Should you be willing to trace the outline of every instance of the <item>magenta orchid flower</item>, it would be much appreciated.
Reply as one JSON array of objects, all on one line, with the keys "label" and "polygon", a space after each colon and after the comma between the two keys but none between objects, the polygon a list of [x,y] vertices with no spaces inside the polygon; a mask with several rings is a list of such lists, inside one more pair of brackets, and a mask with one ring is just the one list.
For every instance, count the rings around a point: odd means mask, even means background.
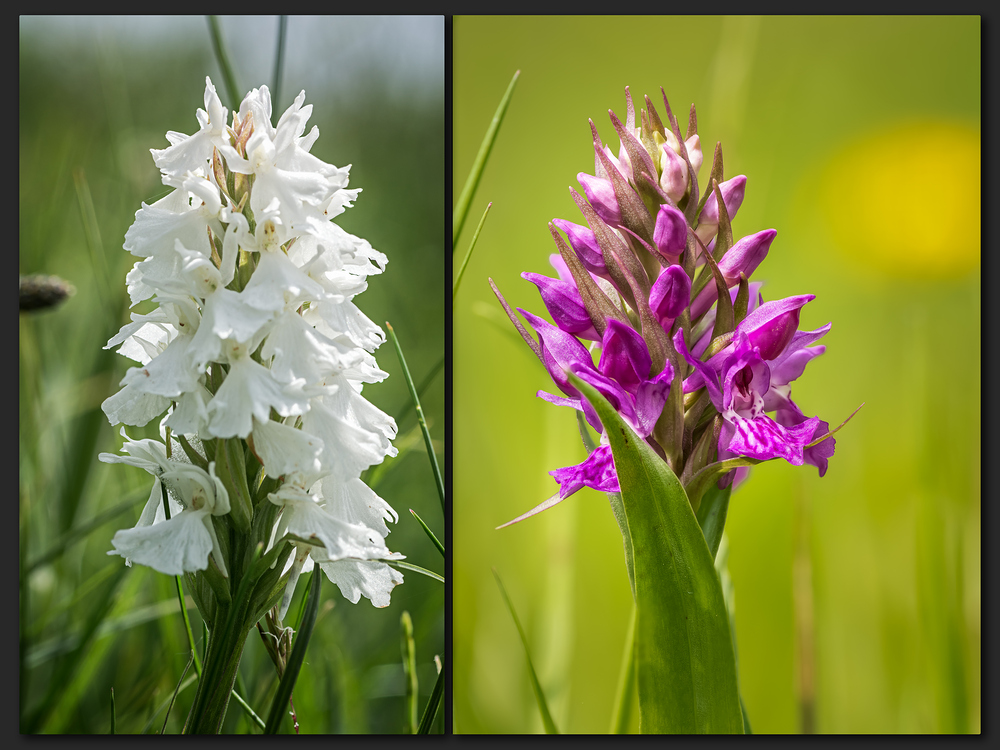
[{"label": "magenta orchid flower", "polygon": [[[558,279],[527,271],[521,277],[535,284],[553,323],[518,308],[538,337],[536,342],[504,302],[504,306],[562,394],[537,392],[542,399],[580,411],[601,439],[581,463],[550,471],[560,488],[556,494],[510,524],[545,510],[586,486],[611,494],[620,490],[609,440],[595,410],[568,378],[571,373],[597,390],[631,428],[665,460],[676,475],[690,478],[710,465],[738,456],[759,460],[783,459],[794,465],[813,464],[823,477],[836,447],[827,422],[807,414],[792,400],[790,384],[803,375],[806,364],[826,350],[815,343],[830,330],[830,324],[812,331],[799,331],[800,309],[815,297],[807,294],[764,302],[760,282],[749,280],[767,257],[777,232],[771,228],[742,237],[715,261],[711,258],[721,226],[730,226],[745,199],[746,176],[721,179],[721,160],[711,168],[719,190],[696,179],[703,158],[693,109],[688,132],[683,138],[664,98],[669,117],[663,120],[646,97],[647,110],[637,114],[628,91],[625,124],[612,112],[609,116],[621,143],[617,153],[602,142],[592,121],[595,173],[576,175],[586,199],[569,189],[588,226],[554,218],[551,224],[565,233],[568,243],[551,230],[560,252],[550,257]],[[672,416],[662,421],[676,376],[684,396],[673,400]],[[734,480],[731,471],[719,482],[723,487]]]}]

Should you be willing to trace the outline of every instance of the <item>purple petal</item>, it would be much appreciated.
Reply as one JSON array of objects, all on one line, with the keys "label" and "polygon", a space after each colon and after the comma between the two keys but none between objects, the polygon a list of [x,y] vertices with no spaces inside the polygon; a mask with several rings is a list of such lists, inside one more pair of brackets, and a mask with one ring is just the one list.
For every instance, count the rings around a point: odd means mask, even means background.
[{"label": "purple petal", "polygon": [[774,385],[785,385],[797,379],[803,374],[806,364],[814,358],[824,353],[827,348],[823,345],[803,348],[782,355],[779,363],[774,364],[771,369],[771,380]]},{"label": "purple petal", "polygon": [[[768,361],[776,359],[785,349],[795,334],[798,324],[800,307],[814,299],[815,295],[800,295],[779,300],[764,303],[749,314],[737,327],[737,331],[746,333],[751,344],[760,348],[761,357]],[[720,372],[727,358],[732,355],[735,345],[731,343],[705,362],[713,371]],[[702,378],[700,372],[694,372],[686,379],[684,388],[685,394],[702,386]]]},{"label": "purple petal", "polygon": [[594,370],[592,358],[589,351],[572,335],[536,316],[521,309],[517,308],[539,335],[541,346],[543,363],[557,386],[568,396],[580,396],[579,392],[569,384],[565,371],[573,365]]},{"label": "purple petal", "polygon": [[604,492],[621,492],[614,465],[610,446],[599,446],[580,464],[559,469],[549,472],[560,485],[559,496],[564,499],[585,486]]},{"label": "purple petal", "polygon": [[[733,247],[728,250],[719,263],[719,267],[730,289],[738,284],[741,272],[749,277],[765,257],[776,234],[776,230],[770,229],[740,239]],[[691,305],[691,316],[693,320],[706,313],[718,297],[718,287],[711,280],[701,291]]]},{"label": "purple petal", "polygon": [[602,351],[598,366],[599,372],[612,378],[628,391],[634,393],[637,386],[648,379],[652,363],[646,344],[640,335],[630,327],[614,319],[609,319],[602,341]]},{"label": "purple petal", "polygon": [[776,235],[776,230],[768,229],[740,239],[727,251],[719,262],[719,268],[723,275],[730,284],[738,283],[741,272],[749,278],[766,256],[770,246]]},{"label": "purple petal", "polygon": [[639,436],[645,438],[652,433],[656,423],[661,415],[668,396],[674,373],[671,363],[667,361],[662,372],[653,379],[640,384],[636,393],[636,418]]},{"label": "purple petal", "polygon": [[525,272],[520,275],[538,287],[541,297],[555,324],[563,331],[596,341],[601,339],[594,327],[577,288],[571,283],[546,277],[539,274]]},{"label": "purple petal", "polygon": [[[790,408],[781,409],[776,412],[776,421],[785,428],[794,428],[800,425],[816,422],[815,428],[808,436],[806,443],[811,442],[821,437],[829,432],[829,424],[817,418],[807,419],[794,402],[789,401]],[[830,437],[810,448],[804,450],[804,462],[818,468],[820,477],[824,476],[828,467],[828,459],[834,455],[836,441],[834,437]]]},{"label": "purple petal", "polygon": [[621,214],[611,180],[602,179],[582,172],[577,175],[578,181],[583,188],[589,202],[601,219],[611,226],[617,226],[621,224]]},{"label": "purple petal", "polygon": [[769,391],[771,378],[769,368],[762,358],[758,347],[752,345],[744,332],[737,332],[735,347],[723,366],[723,408],[739,411],[753,410],[755,416],[764,411],[763,396]]},{"label": "purple petal", "polygon": [[[575,365],[570,368],[573,373],[598,390],[615,410],[632,426],[636,426],[637,421],[633,401],[629,393],[621,385],[605,375],[595,370]],[[583,409],[589,423],[603,433],[603,429],[596,426],[601,422],[587,399],[582,397]]]},{"label": "purple petal", "polygon": [[683,213],[679,210],[667,204],[661,205],[657,214],[653,237],[656,246],[661,254],[673,264],[686,247],[688,225]]},{"label": "purple petal", "polygon": [[585,267],[592,273],[602,276],[608,274],[601,249],[592,230],[586,227],[561,219],[553,219],[553,224],[566,233],[571,246]]},{"label": "purple petal", "polygon": [[672,200],[677,201],[683,197],[686,191],[688,182],[688,170],[685,162],[667,143],[663,143],[662,147],[664,158],[661,163],[663,168],[660,180],[660,186],[663,190]]},{"label": "purple petal", "polygon": [[[724,182],[719,186],[730,220],[734,219],[738,210],[742,204],[745,194],[746,178],[743,174]],[[717,226],[720,220],[717,200],[713,190],[706,201],[699,218],[699,230],[702,225]]]},{"label": "purple petal", "polygon": [[[802,465],[804,461],[803,450],[820,422],[816,417],[806,420],[800,424],[786,428],[764,414],[750,420],[731,412],[725,417],[732,425],[732,435],[728,436],[725,429],[720,437],[719,450],[727,450],[735,454],[763,460],[783,458],[793,465]],[[728,443],[724,445],[723,440],[728,437]]]},{"label": "purple petal", "polygon": [[738,330],[746,332],[752,344],[760,348],[763,359],[770,360],[777,358],[791,341],[797,329],[801,307],[813,299],[816,295],[800,295],[765,303],[748,315],[738,326]]},{"label": "purple petal", "polygon": [[650,291],[649,300],[650,307],[653,313],[666,330],[688,305],[690,301],[691,281],[681,266],[674,264],[664,270],[653,284]]},{"label": "purple petal", "polygon": [[684,382],[684,394],[696,390],[704,385],[707,389],[711,400],[717,410],[722,410],[722,394],[719,381],[719,372],[711,366],[712,359],[707,364],[691,356],[684,340],[683,331],[679,329],[673,337],[673,342],[677,351],[696,370]]},{"label": "purple petal", "polygon": [[[702,324],[706,327],[705,332],[692,348],[691,351],[694,356],[700,358],[711,342],[713,329],[718,307],[713,307],[705,313]],[[762,302],[760,292],[763,282],[749,282],[748,314],[757,308]],[[731,299],[734,305],[738,292],[738,285],[729,290]]]}]

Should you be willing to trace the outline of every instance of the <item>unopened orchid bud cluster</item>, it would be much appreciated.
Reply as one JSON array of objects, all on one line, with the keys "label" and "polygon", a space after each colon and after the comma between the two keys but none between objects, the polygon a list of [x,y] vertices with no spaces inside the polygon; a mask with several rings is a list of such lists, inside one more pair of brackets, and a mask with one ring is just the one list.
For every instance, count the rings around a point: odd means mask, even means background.
[{"label": "unopened orchid bud cluster", "polygon": [[[521,276],[536,285],[554,324],[518,308],[539,338],[531,337],[493,286],[514,324],[547,369],[562,396],[539,391],[539,398],[580,411],[602,440],[583,463],[550,472],[560,486],[557,494],[517,520],[549,507],[585,486],[608,492],[621,491],[606,433],[592,405],[570,381],[569,372],[597,389],[626,421],[668,464],[685,485],[711,465],[739,456],[751,462],[782,458],[795,465],[812,464],[824,475],[835,444],[826,421],[806,416],[791,398],[790,384],[825,347],[815,344],[830,328],[829,324],[813,331],[798,331],[800,309],[815,297],[804,295],[764,302],[760,283],[748,281],[766,256],[777,232],[770,228],[734,241],[731,222],[744,200],[746,176],[724,179],[721,146],[717,145],[708,181],[698,183],[703,154],[693,105],[684,138],[664,93],[665,124],[648,96],[638,118],[628,88],[626,122],[608,112],[620,142],[617,156],[602,142],[592,121],[596,173],[577,175],[584,194],[569,188],[586,225],[557,219],[548,226],[559,252],[549,257],[558,279],[527,272]],[[721,487],[732,483],[743,467],[719,472]]]},{"label": "unopened orchid bud cluster", "polygon": [[203,109],[196,112],[201,129],[192,135],[168,132],[169,147],[151,152],[170,194],[151,205],[143,204],[125,238],[124,248],[140,258],[126,278],[133,306],[150,299],[157,305],[149,314],[136,314],[107,345],[137,363],[122,379],[122,389],[102,404],[112,424],[139,426],[161,416],[160,439],[131,440],[123,427],[124,455],[101,454],[101,460],[139,466],[154,476],[153,490],[135,528],[116,532],[111,553],[170,575],[203,574],[211,584],[246,573],[247,560],[260,541],[278,579],[261,595],[270,602],[284,585],[282,615],[301,571],[315,562],[353,603],[362,595],[383,607],[403,575],[380,560],[401,558],[386,548],[387,522],[398,519],[392,508],[361,481],[361,472],[396,452],[389,441],[397,435],[395,422],[361,396],[362,385],[385,379],[372,354],[385,336],[351,301],[367,287],[367,276],[384,271],[386,256],[330,221],[356,200],[359,189],[347,189],[349,167],[337,168],[309,154],[319,129],[304,130],[312,109],[301,92],[274,127],[268,87],[251,90],[230,120],[208,78]]}]

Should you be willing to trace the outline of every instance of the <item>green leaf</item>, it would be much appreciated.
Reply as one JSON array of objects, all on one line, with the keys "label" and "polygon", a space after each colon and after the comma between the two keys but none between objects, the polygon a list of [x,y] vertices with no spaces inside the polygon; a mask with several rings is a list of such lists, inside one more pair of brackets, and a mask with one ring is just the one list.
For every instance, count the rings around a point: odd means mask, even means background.
[{"label": "green leaf", "polygon": [[637,624],[635,639],[641,732],[647,733],[743,733],[735,662],[726,607],[714,562],[684,489],[666,463],[627,425],[597,390],[570,372],[569,380],[591,402],[608,434],[633,545],[636,590]]},{"label": "green leaf", "polygon": [[296,635],[286,667],[273,700],[264,733],[275,734],[283,717],[304,659],[305,654],[315,623],[319,607],[322,574],[318,568],[314,568],[311,577],[306,610],[299,630]]},{"label": "green leaf", "polygon": [[702,529],[705,539],[713,558],[716,558],[724,529],[732,486],[720,490],[716,485],[712,485],[704,494],[698,509],[697,516],[698,522]]},{"label": "green leaf", "polygon": [[445,556],[445,551],[444,547],[427,525],[414,510],[410,509],[410,512],[417,521],[443,557]]},{"label": "green leaf", "polygon": [[552,718],[544,695],[531,660],[527,640],[519,620],[495,566],[492,571],[505,604],[516,626],[523,646],[528,667],[529,675],[539,708],[544,727],[547,734],[559,734],[558,730]]},{"label": "green leaf", "polygon": [[457,244],[461,230],[467,215],[471,201],[483,172],[484,168],[513,93],[514,86],[520,74],[518,69],[514,74],[485,135],[476,158],[454,210],[453,227],[453,249]]}]

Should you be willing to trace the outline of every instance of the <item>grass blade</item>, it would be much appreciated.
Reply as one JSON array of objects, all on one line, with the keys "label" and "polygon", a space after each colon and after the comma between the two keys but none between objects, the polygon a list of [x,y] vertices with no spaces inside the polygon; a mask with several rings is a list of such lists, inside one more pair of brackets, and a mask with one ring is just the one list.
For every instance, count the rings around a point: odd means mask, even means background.
[{"label": "grass blade", "polygon": [[280,110],[280,98],[285,49],[285,43],[287,28],[287,15],[280,15],[276,56],[273,78],[273,104],[276,109]]},{"label": "grass blade", "polygon": [[443,694],[443,687],[444,683],[443,674],[443,668],[438,673],[431,695],[426,706],[416,733],[419,734],[428,734],[439,709]]},{"label": "grass blade", "polygon": [[445,556],[445,551],[444,547],[427,525],[413,509],[409,511],[418,522],[442,556]]},{"label": "grass blade", "polygon": [[552,718],[534,668],[531,659],[527,640],[514,608],[495,566],[492,571],[505,604],[515,623],[523,646],[529,671],[529,675],[539,708],[546,734],[559,734],[558,730]]},{"label": "grass blade", "polygon": [[213,51],[222,73],[229,99],[228,106],[232,109],[238,109],[241,100],[240,91],[231,61],[221,33],[218,16],[208,14],[207,18],[211,35]]},{"label": "grass blade", "polygon": [[292,650],[272,704],[264,730],[265,734],[275,734],[279,727],[286,706],[289,702],[304,659],[305,654],[315,623],[319,607],[322,575],[319,569],[314,568],[311,577],[306,608],[300,628],[294,639]]},{"label": "grass blade", "polygon": [[82,540],[91,532],[135,505],[140,501],[148,498],[148,490],[142,489],[133,493],[121,503],[99,514],[89,521],[72,528],[65,533],[53,544],[51,548],[30,562],[25,567],[25,575],[55,559],[65,552],[68,547]]},{"label": "grass blade", "polygon": [[478,239],[480,233],[490,209],[493,206],[491,201],[487,206],[474,234],[468,250],[462,262],[453,284],[453,303],[456,296],[461,280]]},{"label": "grass blade", "polygon": [[504,117],[512,95],[515,84],[520,74],[518,69],[514,74],[508,87],[498,107],[481,145],[475,161],[464,186],[454,210],[453,229],[453,250],[456,245],[473,197],[485,167],[486,162],[494,143],[501,123]]},{"label": "grass blade", "polygon": [[170,712],[183,683],[184,679],[194,660],[194,652],[193,652],[187,663],[178,682],[166,711],[163,724],[161,728],[160,735],[164,734],[169,717]]},{"label": "grass blade", "polygon": [[115,707],[114,690],[112,686],[110,694],[111,704],[111,719],[110,730],[109,734],[113,735],[116,734],[116,714]]},{"label": "grass blade", "polygon": [[[164,710],[167,706],[173,702],[173,696],[163,702],[153,713],[149,718],[139,734],[146,734],[149,730],[159,713]],[[190,675],[180,686],[177,692],[179,694],[195,683],[197,679],[197,675]]]},{"label": "grass blade", "polygon": [[404,700],[407,731],[411,734],[416,734],[418,727],[417,713],[418,679],[416,668],[415,646],[412,620],[408,611],[404,610],[401,616],[401,646],[405,688],[405,696]]},{"label": "grass blade", "polygon": [[633,604],[630,617],[618,686],[616,692],[615,707],[610,730],[611,734],[623,734],[627,732],[635,690],[635,630],[637,615],[637,607]]},{"label": "grass blade", "polygon": [[408,570],[422,574],[439,581],[439,582],[444,583],[445,579],[440,575],[429,570],[400,560],[383,560],[380,562],[384,562],[392,567],[402,570]]},{"label": "grass blade", "polygon": [[442,476],[434,450],[431,438],[415,387],[399,343],[392,326],[386,321],[386,326],[402,368],[405,380],[409,389],[423,436],[443,511],[445,507],[445,491]]},{"label": "grass blade", "polygon": [[123,565],[115,574],[111,582],[98,597],[98,601],[91,611],[84,626],[77,646],[62,660],[56,665],[45,695],[40,704],[28,716],[22,729],[22,733],[29,734],[35,733],[56,706],[63,692],[69,685],[71,679],[100,625],[115,605],[115,594],[128,568]]}]

